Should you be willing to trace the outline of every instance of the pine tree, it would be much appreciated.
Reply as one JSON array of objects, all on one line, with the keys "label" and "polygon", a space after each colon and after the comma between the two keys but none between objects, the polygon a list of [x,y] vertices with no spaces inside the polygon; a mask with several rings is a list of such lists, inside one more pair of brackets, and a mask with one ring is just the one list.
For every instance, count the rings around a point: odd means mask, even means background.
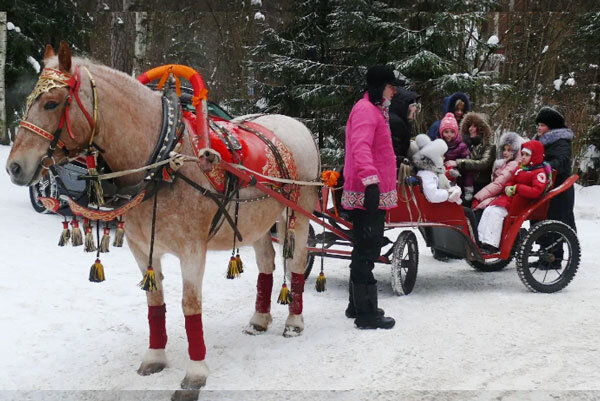
[{"label": "pine tree", "polygon": [[8,29],[7,52],[5,71],[6,76],[6,90],[7,124],[9,128],[17,124],[22,115],[26,97],[30,92],[37,79],[38,69],[41,64],[46,44],[52,44],[56,48],[61,40],[67,40],[74,51],[81,54],[89,50],[88,34],[91,23],[90,17],[79,12],[75,3],[70,0],[8,0],[6,6],[8,20],[12,29]]}]

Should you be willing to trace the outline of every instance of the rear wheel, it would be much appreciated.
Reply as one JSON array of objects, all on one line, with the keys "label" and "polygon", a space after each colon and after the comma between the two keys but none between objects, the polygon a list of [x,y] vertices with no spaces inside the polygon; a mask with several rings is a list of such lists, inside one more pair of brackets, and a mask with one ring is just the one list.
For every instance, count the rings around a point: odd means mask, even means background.
[{"label": "rear wheel", "polygon": [[519,248],[517,256],[517,271],[521,280],[527,288],[534,292],[551,293],[559,291],[568,285],[574,277],[578,269],[580,260],[580,245],[576,233],[567,225],[561,222],[547,219],[536,224],[529,230]]},{"label": "rear wheel", "polygon": [[393,251],[393,255],[391,263],[391,284],[394,292],[397,296],[410,294],[415,286],[418,268],[418,249],[417,238],[413,232],[407,230],[400,233],[394,245]]}]

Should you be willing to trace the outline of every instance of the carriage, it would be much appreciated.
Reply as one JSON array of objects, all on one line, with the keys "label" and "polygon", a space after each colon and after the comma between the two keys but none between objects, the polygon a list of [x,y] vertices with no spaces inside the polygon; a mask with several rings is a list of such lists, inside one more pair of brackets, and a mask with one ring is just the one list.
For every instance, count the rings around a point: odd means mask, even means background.
[{"label": "carriage", "polygon": [[[381,255],[377,262],[391,266],[391,285],[395,295],[408,295],[413,291],[417,278],[419,255],[417,237],[412,229],[417,229],[422,235],[427,246],[434,251],[442,251],[456,258],[466,260],[468,264],[478,271],[489,272],[500,271],[515,258],[517,272],[524,285],[533,292],[551,293],[559,291],[568,285],[577,272],[580,260],[580,245],[575,232],[567,225],[558,221],[546,219],[550,200],[572,186],[578,179],[578,175],[572,175],[560,185],[548,191],[541,199],[533,200],[518,197],[512,202],[508,215],[504,221],[499,252],[491,254],[482,252],[477,241],[477,221],[472,211],[452,202],[432,203],[427,200],[421,190],[420,181],[417,177],[407,177],[398,184],[399,202],[397,207],[387,211],[385,230],[390,233],[393,229],[403,229],[394,242],[385,235],[383,245],[394,244]],[[346,248],[352,244],[351,223],[338,215],[337,210],[325,208],[331,191],[323,189],[321,200],[315,211],[315,216],[328,221],[337,231],[324,231],[318,234],[311,231],[309,238],[309,256],[306,276],[310,273],[315,256],[350,259],[351,252]],[[556,261],[557,248],[564,248],[559,269],[541,269],[538,261],[548,264]],[[524,228],[528,221],[530,228]]]}]

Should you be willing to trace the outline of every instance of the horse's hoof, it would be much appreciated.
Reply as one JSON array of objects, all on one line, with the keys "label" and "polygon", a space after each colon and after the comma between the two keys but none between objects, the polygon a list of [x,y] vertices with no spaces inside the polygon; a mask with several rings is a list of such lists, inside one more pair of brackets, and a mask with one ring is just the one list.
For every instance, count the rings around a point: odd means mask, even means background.
[{"label": "horse's hoof", "polygon": [[205,377],[190,377],[186,376],[181,383],[181,388],[185,390],[198,390],[205,386],[206,384],[207,378]]},{"label": "horse's hoof", "polygon": [[208,368],[204,360],[200,361],[190,361],[187,370],[186,375],[181,383],[181,388],[185,390],[197,390],[205,386],[209,372]]},{"label": "horse's hoof", "polygon": [[162,371],[167,365],[167,361],[166,354],[164,349],[148,349],[143,357],[142,362],[140,366],[137,371],[138,374],[144,376],[156,373]]},{"label": "horse's hoof", "polygon": [[151,362],[153,363],[142,363],[136,372],[140,375],[145,376],[160,372],[167,366],[165,363],[155,362]]},{"label": "horse's hoof", "polygon": [[171,397],[171,401],[194,401],[198,400],[199,396],[199,390],[176,390]]},{"label": "horse's hoof", "polygon": [[267,327],[263,327],[255,324],[251,324],[243,330],[243,333],[249,335],[260,335],[266,332],[267,331]]},{"label": "horse's hoof", "polygon": [[284,330],[283,335],[285,338],[297,337],[301,335],[303,331],[303,328],[299,327],[291,326],[286,326]]}]

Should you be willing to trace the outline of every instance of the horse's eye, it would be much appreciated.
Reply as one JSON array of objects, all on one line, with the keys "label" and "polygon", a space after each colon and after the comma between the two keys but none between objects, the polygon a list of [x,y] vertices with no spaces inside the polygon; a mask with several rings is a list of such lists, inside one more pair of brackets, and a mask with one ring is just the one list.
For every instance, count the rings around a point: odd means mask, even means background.
[{"label": "horse's eye", "polygon": [[50,110],[55,109],[58,105],[58,103],[53,101],[49,101],[45,103],[44,108],[46,110]]}]

